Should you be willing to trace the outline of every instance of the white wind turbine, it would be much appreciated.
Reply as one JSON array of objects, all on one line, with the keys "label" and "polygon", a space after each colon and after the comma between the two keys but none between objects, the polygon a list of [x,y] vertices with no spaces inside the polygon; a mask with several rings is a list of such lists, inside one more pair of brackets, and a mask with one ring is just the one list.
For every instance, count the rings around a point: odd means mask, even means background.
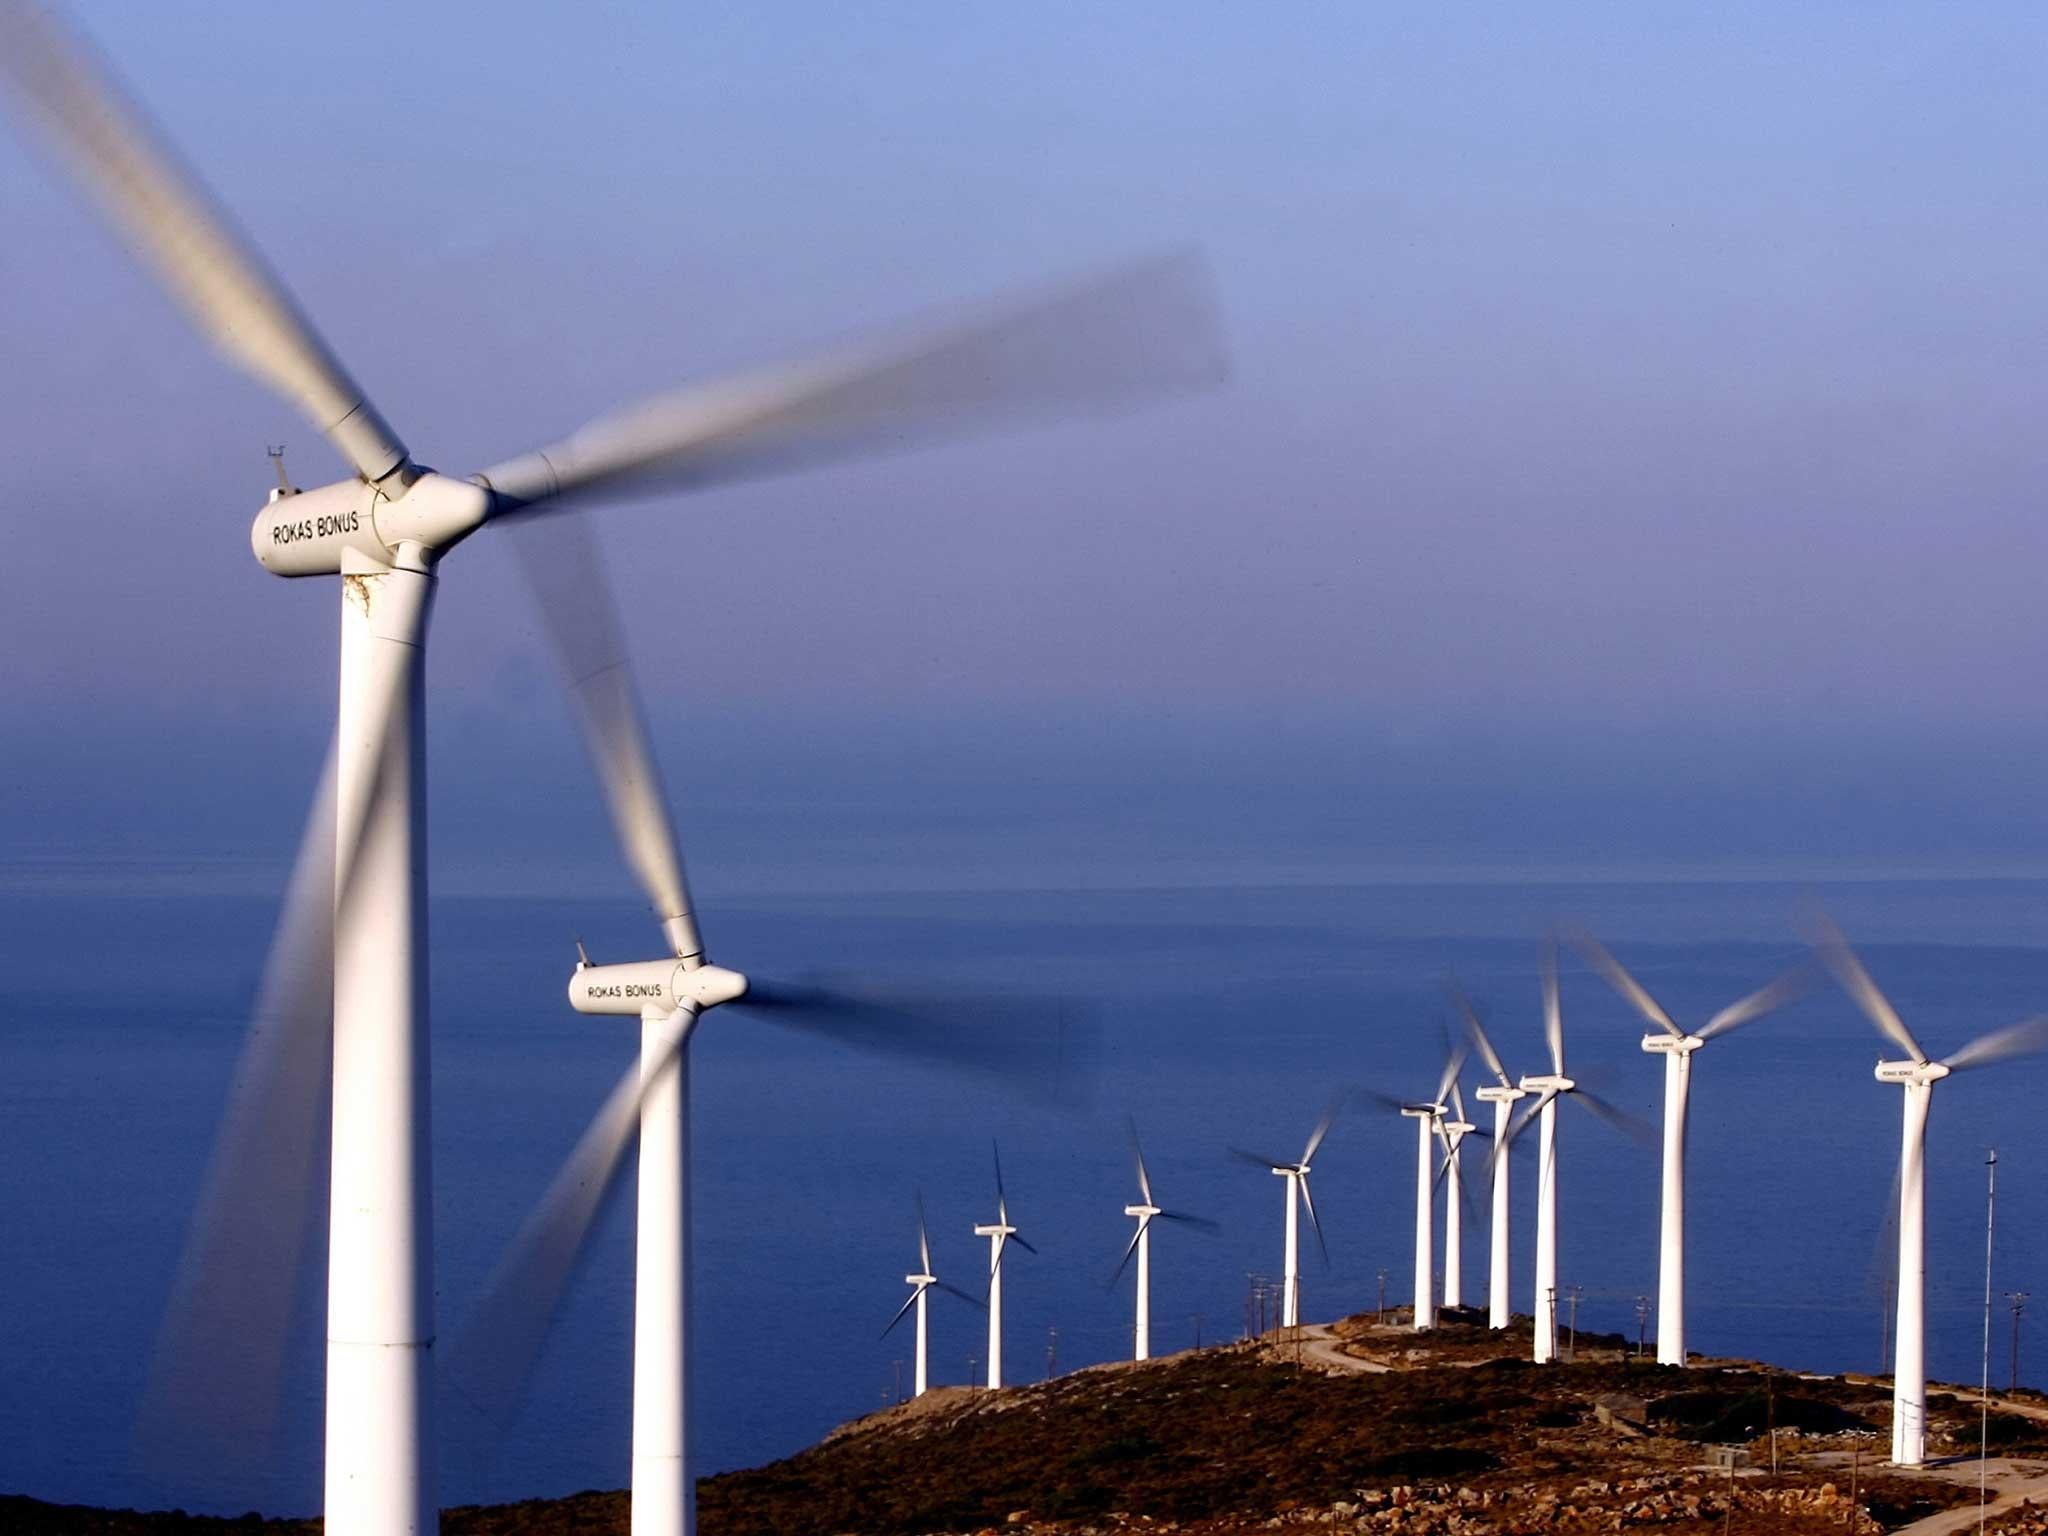
[{"label": "white wind turbine", "polygon": [[1496,1330],[1508,1327],[1511,1320],[1510,1257],[1510,1163],[1508,1149],[1513,1106],[1528,1094],[1509,1074],[1468,1000],[1454,982],[1450,991],[1465,1020],[1470,1038],[1497,1081],[1475,1090],[1477,1099],[1495,1105],[1494,1150],[1489,1162],[1491,1205],[1489,1264],[1489,1326]]},{"label": "white wind turbine", "polygon": [[1150,1234],[1152,1223],[1160,1219],[1177,1222],[1212,1231],[1216,1230],[1216,1224],[1206,1218],[1160,1208],[1155,1203],[1134,1120],[1129,1128],[1141,1198],[1140,1204],[1124,1206],[1124,1214],[1136,1218],[1137,1227],[1110,1280],[1112,1288],[1135,1253],[1137,1258],[1134,1339],[1134,1360],[1150,1359]]},{"label": "white wind turbine", "polygon": [[919,1271],[905,1276],[905,1282],[913,1287],[911,1294],[883,1331],[884,1338],[893,1330],[906,1314],[915,1309],[914,1396],[922,1397],[928,1389],[928,1293],[935,1288],[981,1307],[983,1303],[959,1288],[939,1279],[933,1271],[922,1195],[917,1199],[919,1256]]},{"label": "white wind turbine", "polygon": [[1460,1085],[1453,1079],[1449,1088],[1450,1113],[1439,1118],[1438,1131],[1444,1150],[1442,1168],[1446,1184],[1443,1295],[1443,1306],[1448,1309],[1462,1309],[1462,1231],[1464,1223],[1464,1196],[1461,1155],[1462,1143],[1468,1136],[1488,1134],[1469,1121]]},{"label": "white wind turbine", "polygon": [[[557,443],[462,480],[419,466],[280,284],[72,30],[31,0],[0,0],[0,79],[121,234],[209,340],[313,423],[351,469],[351,477],[311,491],[275,490],[250,532],[257,562],[276,575],[340,578],[340,681],[332,772],[317,801],[165,1326],[144,1420],[185,1444],[211,1439],[214,1452],[178,1457],[188,1469],[259,1457],[273,1402],[315,1161],[308,1132],[331,1097],[324,1489],[325,1528],[335,1536],[433,1530],[438,1524],[432,1379],[433,1312],[424,839],[424,653],[441,559],[483,524],[585,498],[707,485],[1080,398],[1123,400],[1216,377],[1209,313],[1186,265],[1149,266],[981,321],[675,392],[606,418]],[[738,981],[727,972],[680,989],[694,1008]],[[316,899],[331,859],[333,904]]]},{"label": "white wind turbine", "polygon": [[1291,1163],[1263,1157],[1240,1148],[1231,1148],[1233,1155],[1284,1180],[1285,1202],[1285,1235],[1281,1326],[1291,1328],[1299,1323],[1299,1274],[1298,1207],[1305,1208],[1326,1265],[1328,1261],[1327,1247],[1313,1203],[1309,1182],[1312,1160],[1334,1122],[1334,1110],[1326,1113],[1313,1129],[1299,1161]]},{"label": "white wind turbine", "polygon": [[1879,1061],[1874,1071],[1878,1081],[1898,1084],[1903,1090],[1903,1125],[1899,1175],[1898,1270],[1894,1357],[1892,1460],[1897,1465],[1918,1466],[1925,1461],[1926,1399],[1924,1292],[1925,1282],[1925,1139],[1933,1085],[1953,1073],[2048,1050],[2048,1016],[2035,1017],[1979,1037],[1941,1061],[1931,1060],[1832,923],[1823,917],[1817,921],[1816,948],[1821,960],[1877,1029],[1906,1053],[1907,1061]]},{"label": "white wind turbine", "polygon": [[1655,1028],[1641,1040],[1641,1049],[1665,1059],[1665,1100],[1657,1319],[1658,1363],[1685,1366],[1685,1162],[1692,1055],[1707,1042],[1759,1018],[1793,1000],[1806,984],[1804,971],[1790,972],[1719,1011],[1694,1033],[1683,1030],[1641,984],[1588,932],[1573,935],[1575,945],[1616,991]]},{"label": "white wind turbine", "polygon": [[[1403,1101],[1367,1089],[1366,1096],[1417,1123],[1417,1153],[1415,1189],[1412,1328],[1424,1332],[1434,1327],[1436,1316],[1434,1205],[1437,1184],[1447,1173],[1455,1180],[1455,1160],[1444,1126],[1453,1087],[1463,1063],[1463,1047],[1446,1049],[1446,1059],[1434,1097],[1426,1101]],[[1449,1213],[1450,1231],[1457,1230],[1456,1208]],[[1447,1155],[1439,1159],[1439,1146]]]},{"label": "white wind turbine", "polygon": [[994,1154],[997,1218],[994,1223],[976,1225],[973,1229],[975,1236],[986,1238],[990,1244],[990,1263],[987,1296],[988,1320],[987,1369],[986,1385],[992,1390],[1002,1388],[1002,1260],[1007,1247],[1012,1242],[1035,1255],[1037,1251],[1009,1220],[999,1152],[997,1147]]},{"label": "white wind turbine", "polygon": [[667,1536],[694,1530],[694,1476],[690,1448],[692,1319],[688,1047],[703,1012],[719,1004],[866,1049],[943,1063],[991,1067],[1015,1087],[1062,1070],[1070,1042],[1063,1010],[1053,1024],[1020,1001],[865,995],[848,987],[762,982],[707,964],[641,704],[600,560],[581,518],[521,526],[514,540],[568,682],[620,843],[675,959],[597,966],[582,952],[568,988],[571,1005],[584,1014],[639,1019],[640,1060],[620,1081],[490,1278],[484,1296],[451,1349],[448,1376],[459,1391],[501,1429],[512,1414],[577,1260],[593,1235],[596,1215],[638,1137],[631,1521],[637,1536]]},{"label": "white wind turbine", "polygon": [[1538,1201],[1534,1292],[1535,1320],[1532,1357],[1538,1364],[1554,1360],[1557,1350],[1558,1220],[1558,1183],[1556,1105],[1561,1098],[1569,1099],[1636,1139],[1647,1142],[1653,1134],[1649,1128],[1582,1086],[1566,1073],[1555,944],[1546,945],[1542,967],[1542,997],[1545,1034],[1553,1070],[1548,1074],[1524,1076],[1518,1086],[1537,1098],[1522,1109],[1493,1155],[1503,1160],[1511,1143],[1533,1119],[1539,1123]]}]

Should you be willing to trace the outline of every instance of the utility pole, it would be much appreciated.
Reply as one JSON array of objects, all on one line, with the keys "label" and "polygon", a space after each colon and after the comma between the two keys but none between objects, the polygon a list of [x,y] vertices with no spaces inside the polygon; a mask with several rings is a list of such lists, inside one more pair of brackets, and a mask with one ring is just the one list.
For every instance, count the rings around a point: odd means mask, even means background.
[{"label": "utility pole", "polygon": [[1204,1315],[1200,1313],[1192,1314],[1193,1338],[1193,1347],[1199,1350],[1202,1346],[1202,1328]]},{"label": "utility pole", "polygon": [[2011,1313],[2010,1380],[2010,1390],[2016,1391],[2018,1386],[2019,1336],[2020,1318],[2030,1293],[2019,1291],[2005,1294]]},{"label": "utility pole", "polygon": [[979,1361],[977,1356],[970,1354],[969,1359],[969,1368],[967,1374],[967,1383],[971,1388],[979,1379],[977,1372]]},{"label": "utility pole", "polygon": [[1581,1285],[1574,1284],[1568,1287],[1570,1306],[1569,1314],[1567,1359],[1575,1360],[1576,1313],[1583,1290]]},{"label": "utility pole", "polygon": [[1046,1380],[1051,1380],[1056,1373],[1057,1326],[1050,1326],[1048,1330],[1048,1345],[1046,1355]]},{"label": "utility pole", "polygon": [[1384,1326],[1386,1306],[1385,1300],[1388,1271],[1384,1268],[1380,1268],[1377,1272],[1378,1288],[1378,1296],[1377,1321],[1380,1326]]},{"label": "utility pole", "polygon": [[1987,1188],[1985,1257],[1980,1394],[1979,1522],[1980,1536],[1986,1525],[1988,1506],[1988,1441],[1990,1358],[1993,1298],[1992,1280],[1997,1154],[1996,1148],[1989,1148],[1986,1157]]},{"label": "utility pole", "polygon": [[892,1361],[893,1383],[893,1401],[898,1404],[903,1403],[902,1386],[902,1371],[903,1361],[898,1357]]},{"label": "utility pole", "polygon": [[1651,1310],[1650,1298],[1645,1295],[1638,1295],[1635,1299],[1635,1312],[1639,1330],[1638,1347],[1638,1359],[1643,1356],[1646,1346],[1646,1329]]}]

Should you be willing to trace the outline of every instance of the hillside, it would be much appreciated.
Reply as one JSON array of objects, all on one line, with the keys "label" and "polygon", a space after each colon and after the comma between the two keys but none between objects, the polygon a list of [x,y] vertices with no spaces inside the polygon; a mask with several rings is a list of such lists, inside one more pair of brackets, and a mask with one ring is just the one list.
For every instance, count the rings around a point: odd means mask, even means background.
[{"label": "hillside", "polygon": [[[1683,1372],[1632,1361],[1619,1339],[1580,1339],[1576,1361],[1538,1368],[1518,1357],[1527,1342],[1453,1323],[1419,1347],[1412,1334],[1355,1318],[1289,1339],[1221,1346],[1146,1363],[1106,1365],[995,1394],[954,1387],[850,1423],[797,1457],[705,1481],[699,1496],[703,1536],[902,1536],[994,1530],[1013,1536],[1062,1536],[1130,1530],[1208,1535],[1309,1526],[1406,1533],[1587,1533],[1639,1528],[1667,1533],[1872,1533],[1905,1528],[1953,1507],[1958,1530],[1977,1528],[1976,1462],[1906,1477],[1876,1467],[1888,1444],[1889,1387],[1875,1379],[1796,1376],[1740,1362],[1705,1362]],[[1991,1530],[2009,1536],[2048,1534],[2048,1410],[2030,1394],[1994,1405]],[[448,1536],[583,1536],[627,1530],[623,1493],[448,1511]],[[0,1498],[0,1529],[117,1536],[317,1531],[317,1522],[236,1522],[70,1509]],[[1936,1447],[1976,1450],[1978,1403],[1938,1391],[1931,1404]],[[1751,1464],[1733,1471],[1705,1466],[1714,1446],[1742,1447]]]}]

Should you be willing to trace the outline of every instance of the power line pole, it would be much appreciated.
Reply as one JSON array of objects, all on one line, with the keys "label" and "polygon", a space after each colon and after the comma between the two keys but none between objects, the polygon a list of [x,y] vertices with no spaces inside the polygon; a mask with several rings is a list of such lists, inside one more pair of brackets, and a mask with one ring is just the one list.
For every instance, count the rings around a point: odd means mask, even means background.
[{"label": "power line pole", "polygon": [[2010,1390],[2016,1391],[2018,1387],[2018,1377],[2020,1318],[2030,1293],[2019,1291],[2005,1294],[2011,1313],[2010,1380]]},{"label": "power line pole", "polygon": [[1576,1314],[1583,1289],[1581,1285],[1575,1284],[1568,1287],[1570,1307],[1569,1313],[1567,1358],[1575,1361]]},{"label": "power line pole", "polygon": [[1635,1311],[1639,1329],[1638,1348],[1638,1359],[1645,1354],[1647,1322],[1650,1316],[1651,1306],[1649,1297],[1645,1295],[1638,1295],[1635,1300]]},{"label": "power line pole", "polygon": [[1385,1322],[1386,1302],[1386,1288],[1388,1272],[1384,1267],[1377,1270],[1378,1294],[1377,1321],[1379,1325],[1384,1326]]},{"label": "power line pole", "polygon": [[1046,1355],[1046,1379],[1051,1380],[1056,1373],[1057,1326],[1051,1326],[1048,1330],[1048,1345]]},{"label": "power line pole", "polygon": [[1204,1318],[1202,1313],[1192,1314],[1193,1336],[1193,1347],[1199,1350],[1202,1346],[1202,1329]]},{"label": "power line pole", "polygon": [[1988,1505],[1988,1422],[1990,1407],[1989,1382],[1993,1296],[1992,1277],[1997,1151],[1991,1147],[1986,1156],[1987,1186],[1985,1264],[1980,1392],[1979,1530],[1981,1535],[1986,1525]]}]

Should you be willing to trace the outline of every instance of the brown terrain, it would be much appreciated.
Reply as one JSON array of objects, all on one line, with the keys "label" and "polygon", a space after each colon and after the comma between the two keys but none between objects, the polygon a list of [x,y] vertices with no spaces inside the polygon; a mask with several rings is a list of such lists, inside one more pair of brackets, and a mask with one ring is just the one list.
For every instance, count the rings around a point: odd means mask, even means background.
[{"label": "brown terrain", "polygon": [[[1005,1536],[1102,1536],[1135,1531],[1210,1536],[1313,1528],[1435,1536],[1463,1533],[1591,1533],[1641,1529],[1671,1536],[1908,1532],[1928,1536],[1978,1529],[1980,1474],[1989,1500],[1983,1528],[2000,1536],[2048,1536],[2048,1402],[2036,1393],[1993,1394],[1989,1418],[1990,1462],[1977,1461],[1982,1406],[1974,1392],[1936,1388],[1929,1399],[1935,1464],[1909,1476],[1886,1468],[1890,1387],[1878,1378],[1800,1376],[1744,1362],[1700,1360],[1683,1372],[1638,1362],[1621,1338],[1579,1336],[1574,1360],[1540,1368],[1526,1362],[1527,1328],[1492,1334],[1468,1313],[1422,1341],[1368,1315],[1145,1363],[1098,1366],[997,1394],[952,1387],[850,1423],[798,1456],[700,1484],[703,1536],[883,1536],[1000,1531]],[[0,1530],[114,1536],[316,1531],[318,1521],[232,1520],[61,1507],[0,1496]],[[627,1531],[626,1495],[592,1492],[561,1499],[446,1511],[448,1536],[580,1536]]]}]

